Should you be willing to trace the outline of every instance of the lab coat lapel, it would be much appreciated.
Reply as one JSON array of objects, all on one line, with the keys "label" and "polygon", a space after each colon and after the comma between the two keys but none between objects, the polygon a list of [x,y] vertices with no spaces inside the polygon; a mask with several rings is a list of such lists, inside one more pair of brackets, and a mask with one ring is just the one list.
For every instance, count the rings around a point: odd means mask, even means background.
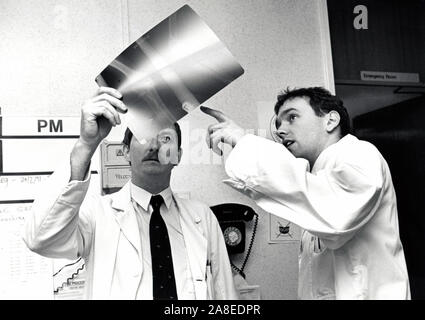
[{"label": "lab coat lapel", "polygon": [[196,300],[206,300],[207,296],[206,277],[207,251],[207,240],[202,231],[201,218],[199,214],[187,207],[181,199],[174,197],[174,199],[177,205],[180,217],[180,222],[185,243],[187,250],[190,268],[194,282]]},{"label": "lab coat lapel", "polygon": [[141,243],[140,236],[136,214],[131,200],[130,191],[130,186],[128,182],[119,192],[115,193],[112,197],[112,208],[116,210],[115,213],[115,218],[122,232],[125,237],[131,244],[137,252],[140,262],[141,260]]}]

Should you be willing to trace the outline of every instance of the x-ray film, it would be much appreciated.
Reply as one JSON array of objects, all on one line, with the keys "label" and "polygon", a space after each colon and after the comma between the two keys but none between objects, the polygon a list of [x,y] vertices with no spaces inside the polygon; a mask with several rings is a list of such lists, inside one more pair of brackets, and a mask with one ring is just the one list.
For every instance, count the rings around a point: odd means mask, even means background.
[{"label": "x-ray film", "polygon": [[111,64],[106,67],[96,79],[97,85],[112,87],[123,93],[123,101],[129,109],[124,120],[140,142],[153,135],[163,128],[172,126],[177,121],[243,74],[244,70],[225,46],[214,33],[189,6],[185,5],[142,36],[123,51]]}]

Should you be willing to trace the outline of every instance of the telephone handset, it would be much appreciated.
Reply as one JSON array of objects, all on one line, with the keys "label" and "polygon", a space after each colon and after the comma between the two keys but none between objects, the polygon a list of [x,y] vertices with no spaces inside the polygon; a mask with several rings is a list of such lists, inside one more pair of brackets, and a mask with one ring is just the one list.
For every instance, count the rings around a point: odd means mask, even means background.
[{"label": "telephone handset", "polygon": [[234,203],[225,203],[210,207],[213,212],[216,216],[218,220],[223,233],[229,255],[231,254],[242,253],[245,251],[245,237],[246,233],[245,228],[245,222],[251,221],[255,215],[254,225],[252,235],[245,259],[241,268],[236,267],[231,261],[232,267],[245,278],[243,271],[250,254],[255,237],[258,220],[258,214],[250,207],[242,204]]}]

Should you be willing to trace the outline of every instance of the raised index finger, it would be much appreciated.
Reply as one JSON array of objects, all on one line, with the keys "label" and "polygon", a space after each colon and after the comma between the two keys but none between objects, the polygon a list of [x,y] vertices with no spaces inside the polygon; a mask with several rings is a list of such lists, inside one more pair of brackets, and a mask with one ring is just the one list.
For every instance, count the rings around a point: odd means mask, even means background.
[{"label": "raised index finger", "polygon": [[200,108],[202,112],[203,112],[210,116],[214,117],[217,121],[222,122],[228,121],[229,119],[224,113],[218,110],[213,109],[208,107],[202,106]]}]

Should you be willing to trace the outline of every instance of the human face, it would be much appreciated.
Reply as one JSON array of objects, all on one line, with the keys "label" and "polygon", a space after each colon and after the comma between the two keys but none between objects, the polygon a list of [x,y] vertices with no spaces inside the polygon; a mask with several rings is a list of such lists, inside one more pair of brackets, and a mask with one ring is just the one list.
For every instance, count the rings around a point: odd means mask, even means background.
[{"label": "human face", "polygon": [[327,136],[326,125],[326,117],[321,117],[316,115],[307,98],[301,97],[296,97],[286,101],[281,107],[276,117],[276,122],[277,134],[280,138],[283,145],[296,157],[305,158],[313,165],[315,161],[325,146]]},{"label": "human face", "polygon": [[175,129],[170,127],[160,130],[158,134],[147,139],[141,142],[134,136],[132,138],[130,144],[130,149],[126,148],[126,157],[131,163],[132,175],[143,175],[150,174],[155,175],[170,174],[174,166],[178,164],[181,158],[181,150],[178,146],[178,137]]}]

